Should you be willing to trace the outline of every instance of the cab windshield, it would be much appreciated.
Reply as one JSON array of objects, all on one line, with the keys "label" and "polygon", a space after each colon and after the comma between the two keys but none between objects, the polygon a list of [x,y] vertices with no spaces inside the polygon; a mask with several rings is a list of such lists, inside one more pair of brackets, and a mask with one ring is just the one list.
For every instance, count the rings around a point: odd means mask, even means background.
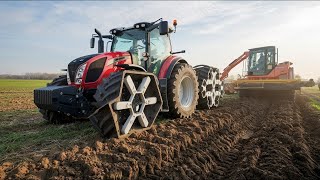
[{"label": "cab windshield", "polygon": [[146,36],[146,32],[142,30],[136,29],[132,29],[130,30],[123,31],[120,33],[121,34],[114,37],[111,49],[112,52],[129,52],[132,54],[133,58],[133,63],[141,65],[140,64],[142,58],[142,53],[145,52],[146,48],[145,43],[146,45],[146,39],[145,41]]},{"label": "cab windshield", "polygon": [[252,75],[264,75],[265,73],[265,51],[263,50],[258,50],[260,51],[255,51],[250,53],[249,61],[248,65],[250,66],[248,68]]},{"label": "cab windshield", "polygon": [[272,71],[272,70],[275,66],[275,49],[273,48],[262,48],[264,49],[251,50],[250,53],[248,61],[248,71],[250,75],[266,75]]},{"label": "cab windshield", "polygon": [[[147,32],[139,29],[129,29],[122,32],[115,36],[114,36],[112,45],[111,50],[113,52],[130,52],[131,56],[132,56],[133,64],[140,65],[144,64],[143,56],[142,56],[145,51],[146,53],[146,38]],[[169,35],[160,35],[158,27],[149,32],[150,38],[150,47],[149,45],[150,60],[151,64],[160,63],[170,55],[171,50],[171,46],[170,42]]]}]

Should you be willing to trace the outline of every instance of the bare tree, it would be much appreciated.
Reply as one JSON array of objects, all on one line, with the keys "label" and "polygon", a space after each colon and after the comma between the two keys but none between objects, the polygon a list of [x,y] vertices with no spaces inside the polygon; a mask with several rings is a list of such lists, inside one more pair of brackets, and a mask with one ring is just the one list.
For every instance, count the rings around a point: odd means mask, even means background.
[{"label": "bare tree", "polygon": [[57,74],[41,73],[27,73],[23,75],[18,75],[4,74],[0,75],[0,79],[30,79],[47,80],[51,80],[63,74]]}]

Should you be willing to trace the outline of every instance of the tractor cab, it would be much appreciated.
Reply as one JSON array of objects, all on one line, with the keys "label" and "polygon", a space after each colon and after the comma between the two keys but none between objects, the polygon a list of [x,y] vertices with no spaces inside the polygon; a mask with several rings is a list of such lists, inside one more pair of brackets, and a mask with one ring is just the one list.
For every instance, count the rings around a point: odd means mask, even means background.
[{"label": "tractor cab", "polygon": [[[168,34],[160,35],[158,27],[150,31],[146,31],[145,29],[139,28],[131,28],[129,29],[125,29],[117,33],[115,33],[111,47],[111,52],[129,52],[131,55],[133,64],[141,66],[147,69],[149,68],[151,64],[155,64],[158,62],[160,62],[170,56],[171,48],[170,39]],[[148,57],[150,61],[146,62],[146,57]]]},{"label": "tractor cab", "polygon": [[248,75],[249,76],[261,76],[269,74],[277,65],[278,63],[278,61],[276,57],[277,54],[275,46],[266,46],[268,47],[263,47],[251,49],[249,49],[249,56],[247,65]]},{"label": "tractor cab", "polygon": [[[129,52],[131,56],[133,64],[140,66],[151,72],[152,72],[155,64],[161,64],[161,62],[171,55],[171,46],[169,34],[174,31],[168,26],[168,22],[161,19],[156,21],[151,23],[145,22],[136,23],[132,27],[124,28],[115,28],[110,30],[111,38],[108,36],[109,39],[112,39],[112,43],[111,45],[110,52]],[[91,42],[91,48],[94,48],[94,38],[100,38],[102,41],[102,43],[98,42],[98,53],[103,53],[104,45],[102,38],[107,37],[102,35],[96,30],[97,35],[93,35]],[[156,22],[161,21],[158,23]]]}]

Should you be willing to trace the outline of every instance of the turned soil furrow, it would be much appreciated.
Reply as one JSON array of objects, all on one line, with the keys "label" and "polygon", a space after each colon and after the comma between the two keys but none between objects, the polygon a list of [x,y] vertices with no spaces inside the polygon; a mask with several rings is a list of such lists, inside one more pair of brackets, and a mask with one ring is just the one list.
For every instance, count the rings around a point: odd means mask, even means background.
[{"label": "turned soil furrow", "polygon": [[295,104],[290,101],[272,101],[269,108],[262,121],[258,124],[256,126],[254,134],[245,145],[242,150],[243,154],[238,162],[238,168],[233,169],[233,172],[229,178],[231,179],[240,177],[248,179],[259,178],[274,179],[272,178],[280,179],[284,177],[291,179],[300,179],[317,177],[313,170],[315,165],[310,156],[309,149],[304,138],[304,131],[302,125],[302,120],[299,114],[299,108],[297,108]]},{"label": "turned soil furrow", "polygon": [[[216,179],[229,179],[235,173],[236,173],[238,168],[241,163],[241,158],[243,158],[246,151],[243,151],[245,147],[248,140],[249,139],[250,139],[253,134],[252,132],[259,122],[259,120],[267,114],[269,109],[267,104],[269,103],[265,102],[259,105],[259,108],[255,107],[255,111],[250,111],[252,112],[248,114],[248,116],[243,117],[241,122],[239,122],[239,126],[241,126],[241,128],[234,132],[237,132],[237,136],[233,144],[230,149],[230,150],[223,154],[221,160],[218,162],[217,167],[219,167],[215,169],[210,177]],[[237,179],[241,177],[237,175],[236,177],[232,177]],[[251,107],[246,106],[249,108]]]},{"label": "turned soil furrow", "polygon": [[50,179],[178,179],[319,179],[320,145],[319,147],[320,131],[316,127],[320,126],[319,118],[320,114],[308,106],[305,99],[299,96],[295,103],[291,101],[270,99],[266,100],[244,99],[225,102],[223,107],[205,111],[197,111],[192,118],[184,119],[177,119],[154,125],[150,130],[139,133],[135,133],[125,139],[111,139],[103,141],[96,141],[93,146],[80,147],[76,146],[72,148],[38,160],[14,164],[4,163],[0,168],[0,177],[15,179]]}]

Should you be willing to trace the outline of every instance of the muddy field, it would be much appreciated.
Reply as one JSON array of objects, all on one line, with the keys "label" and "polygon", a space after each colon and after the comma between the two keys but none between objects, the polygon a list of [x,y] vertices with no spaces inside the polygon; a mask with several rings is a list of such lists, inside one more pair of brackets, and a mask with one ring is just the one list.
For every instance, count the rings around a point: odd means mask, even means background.
[{"label": "muddy field", "polygon": [[222,107],[207,111],[198,111],[191,119],[179,119],[157,123],[151,130],[138,134],[133,134],[127,139],[92,140],[84,145],[76,145],[65,150],[46,154],[40,157],[30,157],[28,161],[18,162],[3,161],[0,171],[0,179],[49,179],[143,179],[320,179],[320,113],[309,104],[306,96],[298,95],[295,102],[286,100],[263,100],[230,98],[225,100]]}]

